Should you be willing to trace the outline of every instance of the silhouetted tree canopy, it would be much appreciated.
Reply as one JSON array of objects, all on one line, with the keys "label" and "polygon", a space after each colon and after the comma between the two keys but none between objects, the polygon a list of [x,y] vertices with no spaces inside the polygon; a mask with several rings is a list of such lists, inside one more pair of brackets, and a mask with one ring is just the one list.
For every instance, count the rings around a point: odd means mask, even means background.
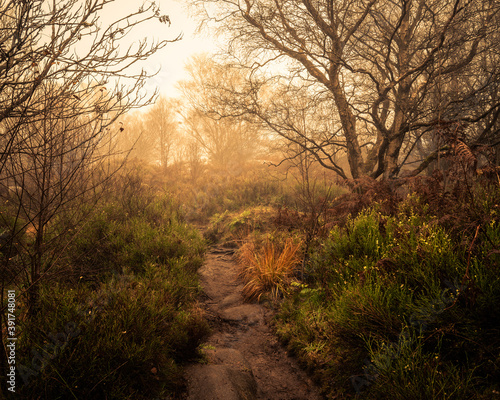
[{"label": "silhouetted tree canopy", "polygon": [[[457,128],[462,132],[460,140],[469,147],[497,144],[500,104],[498,95],[500,3],[488,0],[369,0],[341,1],[319,0],[201,0],[196,3],[202,6],[206,16],[229,39],[227,51],[232,57],[232,63],[247,67],[252,71],[246,90],[237,91],[232,114],[253,114],[280,135],[301,144],[303,149],[314,154],[322,164],[344,176],[396,177],[410,155],[424,164],[446,148],[436,139],[437,133],[453,135]],[[309,97],[310,107],[330,105],[326,118],[330,120],[330,131],[312,135],[288,119],[281,95],[287,91]],[[347,156],[348,172],[333,156],[339,149]],[[276,97],[269,100],[269,87],[274,87]],[[417,165],[415,173],[422,171]],[[288,114],[295,114],[291,107]]]}]

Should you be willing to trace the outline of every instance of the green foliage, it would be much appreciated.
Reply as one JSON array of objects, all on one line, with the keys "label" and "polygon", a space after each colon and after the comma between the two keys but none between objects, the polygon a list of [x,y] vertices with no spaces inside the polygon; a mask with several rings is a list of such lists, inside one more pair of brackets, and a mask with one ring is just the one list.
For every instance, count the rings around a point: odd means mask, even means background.
[{"label": "green foliage", "polygon": [[367,366],[376,376],[369,393],[374,398],[388,398],[389,394],[394,398],[416,399],[461,399],[470,398],[470,394],[474,392],[474,368],[468,366],[462,368],[443,359],[443,350],[438,343],[432,350],[426,349],[424,340],[413,338],[395,343],[376,342],[377,349],[373,348],[368,344],[371,362]]},{"label": "green foliage", "polygon": [[[25,397],[62,398],[124,399],[152,398],[161,394],[172,394],[183,390],[180,363],[196,355],[196,348],[207,333],[208,328],[194,302],[197,291],[196,276],[186,268],[185,259],[172,260],[168,265],[149,264],[141,275],[131,274],[120,274],[101,284],[96,291],[82,283],[71,290],[59,285],[43,288],[42,317],[26,326],[19,347],[25,351],[20,356],[19,362],[29,369],[26,374],[34,373],[29,382],[21,386],[20,391]],[[41,363],[34,352],[28,353],[29,349],[37,349],[45,364],[38,373],[35,368]],[[47,347],[47,343],[54,343],[57,347]]]},{"label": "green foliage", "polygon": [[71,246],[70,257],[70,263],[74,266],[73,275],[77,278],[91,279],[96,276],[104,276],[110,273],[120,273],[126,269],[136,272],[142,272],[147,264],[152,262],[162,264],[173,258],[178,258],[189,254],[188,267],[194,270],[201,265],[202,258],[205,248],[203,242],[199,240],[198,233],[184,222],[180,221],[173,209],[173,204],[170,199],[161,197],[155,199],[143,208],[128,209],[115,202],[97,209],[91,218],[83,228]]},{"label": "green foliage", "polygon": [[[117,399],[149,399],[157,397],[175,397],[185,390],[181,364],[197,356],[197,347],[210,330],[196,302],[199,289],[196,271],[201,264],[206,245],[200,234],[185,222],[177,204],[168,197],[151,192],[137,184],[126,186],[117,196],[109,196],[106,203],[98,206],[62,255],[54,268],[52,280],[42,283],[40,297],[41,307],[37,317],[29,319],[19,316],[19,340],[17,361],[22,365],[17,390],[23,398],[64,399],[68,398]],[[20,296],[19,310],[25,308]]]},{"label": "green foliage", "polygon": [[308,285],[286,300],[277,318],[277,332],[305,364],[309,366],[325,385],[324,392],[344,398],[357,394],[368,398],[449,399],[485,398],[499,389],[500,367],[498,352],[500,345],[500,281],[498,252],[500,236],[497,219],[492,219],[478,230],[477,237],[471,238],[465,229],[462,236],[457,235],[456,222],[451,230],[430,214],[428,205],[413,194],[398,204],[394,213],[388,213],[376,204],[353,217],[348,217],[343,227],[335,226],[313,255],[306,271]]},{"label": "green foliage", "polygon": [[273,228],[274,208],[266,206],[248,207],[244,211],[226,212],[214,215],[210,220],[209,226],[205,233],[206,238],[213,243],[223,242],[227,244],[233,241],[241,242],[251,235],[261,232],[266,232]]}]

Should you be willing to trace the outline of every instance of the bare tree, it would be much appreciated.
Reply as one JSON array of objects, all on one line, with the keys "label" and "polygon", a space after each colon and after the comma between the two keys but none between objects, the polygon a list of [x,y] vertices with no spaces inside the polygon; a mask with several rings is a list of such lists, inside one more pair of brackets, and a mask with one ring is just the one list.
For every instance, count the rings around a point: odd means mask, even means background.
[{"label": "bare tree", "polygon": [[[115,101],[108,104],[109,108],[99,110],[102,114],[111,113],[116,109],[125,109],[133,107],[151,99],[155,95],[142,93],[138,90],[143,86],[148,76],[144,71],[131,75],[127,68],[138,61],[147,57],[166,45],[168,40],[150,44],[145,40],[141,40],[121,51],[120,47],[135,26],[150,20],[155,19],[166,22],[165,17],[160,15],[159,9],[152,3],[148,6],[138,6],[138,11],[118,19],[107,27],[102,27],[99,20],[99,12],[114,0],[94,0],[83,2],[71,0],[47,2],[42,0],[19,1],[2,1],[0,7],[0,44],[0,123],[10,117],[16,117],[19,124],[23,123],[23,116],[31,116],[38,111],[32,105],[32,98],[37,88],[46,80],[60,81],[65,82],[59,90],[73,93],[75,99],[90,99],[86,92],[89,87],[110,91]],[[0,159],[3,164],[15,142],[15,128],[11,128],[3,138]],[[84,108],[89,111],[95,111],[96,103],[89,101],[80,101],[80,109]],[[131,84],[118,83],[119,79],[128,80]]]},{"label": "bare tree", "polygon": [[127,154],[129,160],[135,159],[147,161],[150,161],[154,159],[153,143],[152,142],[153,138],[149,137],[146,133],[145,124],[145,114],[141,112],[133,112],[125,115],[115,124],[119,125],[118,129],[122,129],[121,134],[117,136],[115,146],[120,151]]},{"label": "bare tree", "polygon": [[226,85],[236,86],[245,81],[241,71],[218,63],[204,55],[194,57],[187,67],[190,79],[179,84],[186,99],[186,109],[183,113],[184,122],[188,129],[189,134],[194,138],[204,152],[207,159],[215,165],[224,169],[233,168],[237,165],[241,165],[253,157],[261,142],[259,126],[251,123],[244,118],[230,116],[227,97]]},{"label": "bare tree", "polygon": [[[111,173],[111,157],[113,150],[110,146],[115,132],[102,128],[102,121],[94,115],[78,113],[77,101],[71,96],[53,98],[50,93],[58,92],[59,84],[46,81],[40,85],[34,93],[40,109],[35,118],[26,121],[23,125],[10,118],[5,121],[7,129],[11,124],[18,127],[17,133],[19,142],[5,164],[2,173],[5,178],[2,183],[17,188],[15,197],[10,196],[9,201],[4,207],[8,214],[17,215],[15,223],[10,226],[10,236],[15,237],[24,231],[29,232],[29,240],[19,243],[20,256],[17,261],[21,273],[26,273],[29,278],[27,282],[31,312],[35,315],[38,302],[38,289],[40,281],[44,275],[48,274],[58,256],[70,237],[68,233],[79,222],[81,202],[89,202],[88,206],[95,201],[95,192]],[[2,225],[7,227],[9,221],[2,218]],[[5,271],[8,265],[3,265]]]},{"label": "bare tree", "polygon": [[[326,145],[337,144],[345,149],[351,176],[356,178],[365,175],[390,178],[398,175],[405,157],[401,157],[402,148],[410,153],[417,141],[432,134],[440,120],[456,120],[475,125],[469,133],[471,142],[480,142],[497,133],[498,125],[492,126],[490,121],[497,120],[500,104],[495,95],[498,78],[498,49],[499,3],[485,0],[479,1],[453,0],[357,0],[353,1],[301,0],[241,0],[199,0],[208,17],[216,21],[218,28],[230,37],[228,51],[235,63],[242,64],[253,70],[252,79],[246,91],[236,92],[241,108],[231,113],[253,113],[272,125],[278,133],[282,128],[268,117],[273,116],[259,92],[268,86],[264,77],[279,71],[281,81],[292,87],[310,86],[313,96],[320,95],[332,103],[330,114],[335,126]],[[304,149],[321,155],[324,148],[306,140]],[[324,165],[338,171],[338,164]]]},{"label": "bare tree", "polygon": [[[81,210],[77,205],[82,201],[95,200],[95,195],[107,178],[119,164],[112,164],[109,155],[113,153],[112,125],[125,111],[151,103],[157,95],[142,90],[148,76],[144,71],[130,73],[129,67],[146,58],[177,38],[150,43],[145,39],[128,46],[123,46],[134,27],[147,21],[169,22],[168,17],[161,15],[155,3],[138,7],[138,11],[118,19],[108,26],[101,26],[98,13],[113,0],[68,0],[47,2],[42,0],[0,1],[0,184],[2,215],[1,219],[2,235],[8,238],[2,245],[1,298],[3,303],[5,285],[20,284],[27,289],[27,299],[31,315],[36,315],[39,283],[50,273],[59,254],[74,234],[69,234],[81,219]],[[5,353],[0,355],[3,372],[6,365]],[[13,261],[14,252],[19,253]]]},{"label": "bare tree", "polygon": [[191,137],[185,138],[183,153],[183,160],[187,165],[189,172],[189,176],[191,181],[195,186],[198,181],[203,171],[204,166],[202,158],[200,146],[199,142]]},{"label": "bare tree", "polygon": [[159,161],[160,165],[165,168],[172,162],[174,147],[178,134],[178,127],[179,123],[176,114],[179,110],[179,103],[173,99],[168,99],[164,97],[160,97],[152,108],[148,112],[145,118],[144,134],[149,138],[148,142],[150,142],[155,152],[154,158]]},{"label": "bare tree", "polygon": [[254,80],[251,85],[261,87],[260,92],[264,91],[269,94],[263,96],[254,90],[246,98],[246,102],[239,101],[239,104],[251,104],[250,111],[257,114],[261,125],[261,129],[274,134],[273,139],[284,149],[282,161],[290,161],[294,164],[301,164],[304,158],[313,160],[322,166],[335,172],[343,178],[348,178],[345,171],[346,163],[346,146],[340,122],[332,117],[331,110],[334,105],[331,98],[323,93],[316,93],[307,86],[299,86],[288,84],[279,76],[266,80],[256,85]]}]

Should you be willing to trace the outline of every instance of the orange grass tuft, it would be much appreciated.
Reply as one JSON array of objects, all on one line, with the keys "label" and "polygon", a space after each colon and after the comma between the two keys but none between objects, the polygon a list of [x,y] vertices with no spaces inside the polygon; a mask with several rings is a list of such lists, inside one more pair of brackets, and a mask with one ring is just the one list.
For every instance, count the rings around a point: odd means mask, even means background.
[{"label": "orange grass tuft", "polygon": [[240,248],[239,255],[239,261],[242,268],[240,275],[246,283],[243,289],[243,296],[248,300],[255,300],[259,301],[263,294],[270,292],[273,298],[277,298],[282,293],[286,293],[290,284],[297,265],[300,261],[301,250],[301,243],[289,238],[287,238],[282,246],[278,246],[268,239],[261,248],[257,248],[254,242],[247,243]]}]

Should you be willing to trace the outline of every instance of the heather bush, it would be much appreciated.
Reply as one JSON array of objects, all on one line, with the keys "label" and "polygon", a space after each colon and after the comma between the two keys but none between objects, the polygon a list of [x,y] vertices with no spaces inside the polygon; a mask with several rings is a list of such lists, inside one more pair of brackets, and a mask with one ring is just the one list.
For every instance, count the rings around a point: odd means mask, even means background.
[{"label": "heather bush", "polygon": [[[383,205],[374,204],[345,219],[342,225],[334,226],[326,239],[315,250],[306,270],[307,280],[285,301],[277,318],[276,332],[323,383],[325,393],[345,398],[355,395],[368,398],[453,399],[488,398],[499,391],[500,371],[498,359],[500,320],[500,281],[498,267],[499,231],[497,218],[490,213],[486,223],[477,220],[479,228],[469,234],[470,213],[464,214],[462,235],[458,234],[458,220],[451,225],[440,223],[444,213],[438,216],[432,213],[432,205],[413,193],[389,210]],[[487,196],[490,206],[494,193]]]},{"label": "heather bush", "polygon": [[22,288],[18,288],[18,328],[19,336],[17,357],[19,378],[17,391],[22,398],[47,398],[142,399],[178,397],[185,390],[182,369],[183,363],[197,357],[197,347],[210,330],[197,304],[199,289],[196,271],[202,262],[206,245],[200,233],[185,222],[179,206],[169,197],[150,190],[137,183],[107,195],[104,202],[91,210],[85,210],[89,217],[49,271],[40,291],[40,310],[37,316],[27,319]]}]

